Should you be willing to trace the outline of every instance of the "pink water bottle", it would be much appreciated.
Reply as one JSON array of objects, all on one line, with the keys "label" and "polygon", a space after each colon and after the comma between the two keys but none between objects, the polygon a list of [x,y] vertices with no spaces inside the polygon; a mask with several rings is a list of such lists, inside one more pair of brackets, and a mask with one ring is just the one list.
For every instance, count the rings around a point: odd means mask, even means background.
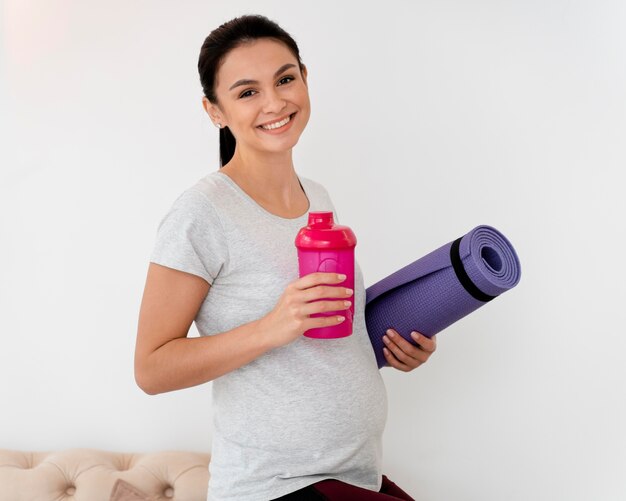
[{"label": "pink water bottle", "polygon": [[[300,277],[316,272],[331,272],[344,274],[348,277],[340,286],[354,289],[354,277],[355,273],[354,250],[357,242],[356,237],[351,229],[346,226],[334,224],[333,212],[309,212],[308,225],[300,229],[295,240],[295,244],[298,250],[299,273]],[[344,321],[336,325],[306,330],[303,335],[312,338],[322,338],[326,339],[346,337],[352,334],[354,311],[354,294],[351,298],[352,304],[349,309],[332,312],[322,312],[310,315],[311,317],[334,316],[341,315],[346,317]],[[330,300],[338,300],[338,298],[326,298]]]}]

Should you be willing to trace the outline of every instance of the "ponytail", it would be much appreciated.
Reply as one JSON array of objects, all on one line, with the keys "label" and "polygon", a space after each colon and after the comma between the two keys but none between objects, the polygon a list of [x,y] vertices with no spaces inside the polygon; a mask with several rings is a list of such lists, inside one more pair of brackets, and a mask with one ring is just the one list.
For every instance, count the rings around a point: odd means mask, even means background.
[{"label": "ponytail", "polygon": [[230,130],[227,126],[223,126],[225,127],[220,128],[219,134],[220,152],[220,168],[227,164],[230,161],[234,154],[236,145],[236,141],[235,138]]}]

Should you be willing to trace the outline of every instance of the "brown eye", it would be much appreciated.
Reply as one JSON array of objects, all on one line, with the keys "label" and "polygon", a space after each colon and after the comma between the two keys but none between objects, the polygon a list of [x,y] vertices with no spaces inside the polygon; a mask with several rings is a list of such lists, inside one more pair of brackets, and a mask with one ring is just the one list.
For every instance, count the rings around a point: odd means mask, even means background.
[{"label": "brown eye", "polygon": [[248,91],[244,91],[240,96],[240,98],[249,97],[249,95],[246,95],[250,92],[255,92],[252,90],[246,90]]}]

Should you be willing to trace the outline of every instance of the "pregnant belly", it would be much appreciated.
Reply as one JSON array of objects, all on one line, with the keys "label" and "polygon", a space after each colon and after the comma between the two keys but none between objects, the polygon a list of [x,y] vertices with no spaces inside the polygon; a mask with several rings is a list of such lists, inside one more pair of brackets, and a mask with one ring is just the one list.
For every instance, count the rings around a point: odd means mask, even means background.
[{"label": "pregnant belly", "polygon": [[264,365],[259,364],[244,371],[236,371],[213,382],[213,400],[216,431],[228,439],[252,448],[281,451],[298,455],[299,451],[307,450],[310,456],[317,451],[321,454],[329,448],[350,447],[355,443],[378,439],[382,436],[387,414],[387,399],[383,381],[378,372],[370,370],[371,365],[360,365],[361,369],[347,371],[340,368],[320,365],[300,366],[289,364],[278,369],[274,365],[270,373],[266,375]]}]

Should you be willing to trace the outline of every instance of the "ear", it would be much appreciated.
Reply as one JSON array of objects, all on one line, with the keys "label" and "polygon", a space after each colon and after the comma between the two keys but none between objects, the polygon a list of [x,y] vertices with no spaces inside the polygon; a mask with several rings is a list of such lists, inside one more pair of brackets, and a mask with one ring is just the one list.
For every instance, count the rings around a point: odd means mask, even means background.
[{"label": "ear", "polygon": [[206,96],[202,96],[202,103],[203,107],[207,113],[214,124],[217,125],[219,122],[223,127],[225,124],[218,106],[210,102]]}]

